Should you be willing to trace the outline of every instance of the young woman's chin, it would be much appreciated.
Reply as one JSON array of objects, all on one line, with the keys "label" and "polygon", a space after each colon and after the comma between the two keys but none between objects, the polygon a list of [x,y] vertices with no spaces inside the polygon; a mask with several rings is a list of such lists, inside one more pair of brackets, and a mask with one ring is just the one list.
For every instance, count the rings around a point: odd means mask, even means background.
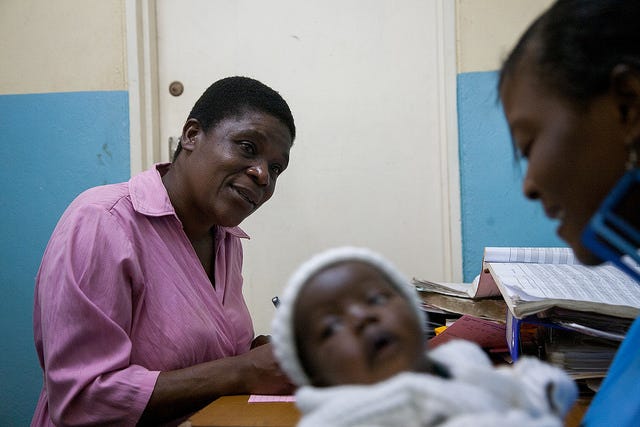
[{"label": "young woman's chin", "polygon": [[598,265],[604,262],[594,254],[586,247],[584,245],[582,241],[582,231],[584,227],[574,222],[561,222],[557,230],[557,235],[569,245],[573,251],[575,256],[582,264],[589,265]]},{"label": "young woman's chin", "polygon": [[582,263],[586,265],[598,265],[604,262],[583,245],[581,241],[579,241],[576,243],[574,242],[571,246],[577,259]]}]

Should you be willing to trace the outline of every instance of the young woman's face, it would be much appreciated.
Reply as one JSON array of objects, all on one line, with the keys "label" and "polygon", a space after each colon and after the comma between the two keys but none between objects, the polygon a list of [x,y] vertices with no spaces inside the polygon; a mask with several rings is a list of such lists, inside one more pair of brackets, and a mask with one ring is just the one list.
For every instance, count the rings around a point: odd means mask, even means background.
[{"label": "young woman's face", "polygon": [[256,210],[274,194],[277,177],[287,168],[292,141],[288,128],[277,118],[261,112],[248,112],[238,117],[225,118],[212,129],[205,133],[199,127],[198,122],[188,122],[183,143],[183,151],[190,151],[187,168],[188,196],[186,200],[192,216],[222,226],[235,226]]},{"label": "young woman's face", "polygon": [[349,261],[330,266],[312,277],[300,292],[294,312],[294,319],[296,340],[303,365],[313,384],[317,386],[328,386],[344,384],[368,384],[380,381],[402,371],[413,370],[424,360],[425,343],[420,322],[408,300],[400,294],[378,270],[363,262]]},{"label": "young woman's face", "polygon": [[591,264],[599,262],[581,243],[581,233],[605,197],[624,172],[624,166],[627,155],[625,147],[625,132],[620,108],[615,96],[608,93],[597,98],[583,111],[572,107],[570,103],[551,92],[535,75],[536,66],[529,66],[526,56],[504,82],[500,93],[505,113],[516,148],[528,161],[527,171],[523,185],[523,191],[526,197],[540,200],[548,217],[559,220],[558,235],[569,244],[582,262]]}]

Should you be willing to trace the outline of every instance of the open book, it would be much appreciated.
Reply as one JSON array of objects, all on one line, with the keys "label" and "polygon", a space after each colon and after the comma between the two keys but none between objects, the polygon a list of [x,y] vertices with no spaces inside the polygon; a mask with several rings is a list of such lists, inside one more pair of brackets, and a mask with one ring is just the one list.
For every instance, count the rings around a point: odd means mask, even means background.
[{"label": "open book", "polygon": [[477,299],[491,297],[501,297],[501,293],[486,266],[489,262],[512,263],[551,263],[578,264],[570,248],[531,248],[509,247],[486,247],[483,258],[481,274],[470,283],[456,283],[438,282],[414,278],[413,282],[418,291],[430,292],[459,297]]},{"label": "open book", "polygon": [[485,247],[482,263],[482,269],[480,275],[475,279],[469,292],[473,298],[481,298],[501,295],[501,291],[498,287],[488,267],[490,263],[536,264],[555,264],[578,265],[579,263],[570,248],[562,247],[528,248],[526,247]]},{"label": "open book", "polygon": [[484,254],[483,267],[476,289],[476,297],[499,292],[503,297],[509,309],[516,318],[522,318],[555,307],[566,308],[571,310],[596,312],[603,315],[627,318],[634,318],[640,313],[640,285],[614,266],[606,265],[591,267],[579,264],[570,248],[495,248],[487,247]]}]

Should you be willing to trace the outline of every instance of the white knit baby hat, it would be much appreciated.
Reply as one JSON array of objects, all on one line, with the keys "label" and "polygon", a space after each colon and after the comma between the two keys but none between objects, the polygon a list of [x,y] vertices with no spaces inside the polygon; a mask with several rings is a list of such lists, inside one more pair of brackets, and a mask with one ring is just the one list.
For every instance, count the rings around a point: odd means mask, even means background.
[{"label": "white knit baby hat", "polygon": [[282,369],[297,386],[310,385],[309,378],[302,368],[296,346],[293,324],[293,310],[298,295],[303,286],[311,277],[324,268],[337,263],[348,261],[360,261],[371,265],[384,273],[402,294],[406,297],[421,323],[423,330],[426,330],[426,313],[420,308],[421,303],[416,290],[406,278],[398,271],[394,265],[380,255],[366,248],[352,247],[347,246],[329,249],[314,256],[302,264],[291,276],[284,290],[272,322],[272,343],[275,355]]}]

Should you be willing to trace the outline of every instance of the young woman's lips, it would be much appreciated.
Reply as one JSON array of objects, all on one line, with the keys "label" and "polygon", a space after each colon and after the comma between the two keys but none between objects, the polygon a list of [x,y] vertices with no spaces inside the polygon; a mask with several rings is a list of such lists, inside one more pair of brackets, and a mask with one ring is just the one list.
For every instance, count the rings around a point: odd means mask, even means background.
[{"label": "young woman's lips", "polygon": [[563,210],[559,207],[555,206],[551,207],[544,206],[546,216],[550,218],[551,219],[553,219],[561,221],[563,220],[565,215],[564,210]]},{"label": "young woman's lips", "polygon": [[558,221],[558,226],[556,230],[556,234],[562,238],[562,234],[565,216],[565,211],[561,208],[557,206],[544,206],[545,213],[547,217],[553,220]]}]

